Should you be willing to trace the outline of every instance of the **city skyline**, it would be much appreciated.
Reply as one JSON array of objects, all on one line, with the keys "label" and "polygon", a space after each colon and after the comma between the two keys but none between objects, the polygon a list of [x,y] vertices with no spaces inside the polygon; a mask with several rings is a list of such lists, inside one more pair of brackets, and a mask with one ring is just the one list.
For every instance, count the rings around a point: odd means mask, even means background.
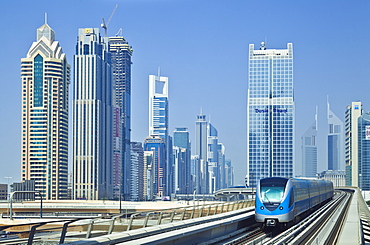
[{"label": "city skyline", "polygon": [[[236,1],[226,7],[223,1],[205,1],[201,3],[189,1],[179,1],[175,3],[164,1],[153,3],[146,1],[116,1],[120,4],[108,28],[109,37],[123,27],[123,35],[134,48],[132,82],[132,140],[143,142],[147,134],[147,76],[156,72],[159,65],[163,74],[171,78],[171,106],[170,133],[176,127],[188,127],[193,145],[195,136],[194,119],[201,106],[205,115],[212,117],[212,121],[218,129],[220,141],[225,145],[227,158],[231,158],[237,174],[235,183],[243,183],[246,170],[245,138],[246,132],[246,104],[248,44],[252,43],[256,45],[265,40],[268,48],[279,48],[288,42],[294,43],[295,63],[296,140],[296,150],[299,138],[308,126],[316,105],[319,105],[319,120],[325,124],[326,95],[330,95],[332,111],[343,121],[345,108],[351,101],[362,100],[365,111],[370,103],[367,95],[370,89],[368,64],[370,49],[367,49],[370,37],[366,31],[369,24],[366,18],[370,5],[365,0],[354,3],[330,1],[324,2],[297,3],[293,1],[265,2],[265,7],[257,3],[242,1]],[[44,12],[48,13],[48,22],[53,28],[64,51],[67,55],[67,61],[72,65],[77,29],[83,27],[100,27],[101,17],[109,17],[116,2],[93,1],[87,5],[82,2],[70,2],[75,8],[68,8],[68,1],[58,4],[49,4],[45,1],[36,1],[31,3],[17,1],[9,2],[1,1],[0,7],[3,11],[1,24],[8,38],[2,39],[3,50],[0,81],[2,86],[0,97],[5,106],[0,111],[2,115],[9,115],[0,124],[0,152],[1,166],[13,165],[0,176],[0,183],[6,182],[3,176],[13,176],[13,181],[20,181],[20,159],[19,155],[21,118],[21,86],[19,63],[34,39],[34,30],[43,24]],[[327,142],[326,127],[319,126],[318,142],[325,150]],[[318,170],[324,170],[327,165],[327,154],[323,150],[319,153]],[[253,9],[263,8],[267,16],[262,18]],[[300,154],[297,150],[296,155],[296,166],[299,166]],[[158,12],[166,13],[165,17],[155,18]],[[12,23],[12,28],[8,28],[7,23]],[[285,11],[290,13],[286,15],[281,15]]]}]

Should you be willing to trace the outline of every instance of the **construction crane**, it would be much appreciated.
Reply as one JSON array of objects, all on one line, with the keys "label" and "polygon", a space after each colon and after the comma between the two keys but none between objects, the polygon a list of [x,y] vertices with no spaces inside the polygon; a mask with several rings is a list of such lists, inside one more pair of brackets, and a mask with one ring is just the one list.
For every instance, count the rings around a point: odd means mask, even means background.
[{"label": "construction crane", "polygon": [[109,18],[107,22],[105,22],[104,18],[102,18],[102,22],[101,26],[105,31],[105,37],[107,37],[107,34],[108,26],[118,6],[118,5],[117,3]]}]

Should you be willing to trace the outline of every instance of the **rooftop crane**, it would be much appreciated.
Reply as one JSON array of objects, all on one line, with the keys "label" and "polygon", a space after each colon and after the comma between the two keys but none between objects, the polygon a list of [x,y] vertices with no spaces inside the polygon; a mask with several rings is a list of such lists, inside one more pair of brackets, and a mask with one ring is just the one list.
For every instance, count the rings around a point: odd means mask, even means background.
[{"label": "rooftop crane", "polygon": [[105,37],[107,37],[107,32],[108,26],[118,6],[118,4],[116,4],[114,9],[111,14],[107,22],[105,22],[104,18],[102,18],[102,22],[101,26],[105,31]]}]

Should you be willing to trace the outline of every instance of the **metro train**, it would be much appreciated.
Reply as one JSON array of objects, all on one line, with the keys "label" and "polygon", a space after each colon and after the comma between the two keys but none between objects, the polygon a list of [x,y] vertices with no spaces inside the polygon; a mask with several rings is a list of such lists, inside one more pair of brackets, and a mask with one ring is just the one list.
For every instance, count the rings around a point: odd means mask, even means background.
[{"label": "metro train", "polygon": [[291,178],[272,177],[270,178],[265,178],[260,180],[257,187],[255,203],[255,221],[265,226],[287,226],[294,222],[294,219],[300,215],[332,199],[334,194],[334,190],[332,182],[323,180],[315,180]]}]

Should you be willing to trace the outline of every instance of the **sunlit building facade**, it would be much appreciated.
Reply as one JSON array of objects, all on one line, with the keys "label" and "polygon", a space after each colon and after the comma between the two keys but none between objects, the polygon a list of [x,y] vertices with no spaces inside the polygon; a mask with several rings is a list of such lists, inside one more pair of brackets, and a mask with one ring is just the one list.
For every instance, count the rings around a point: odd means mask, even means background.
[{"label": "sunlit building facade", "polygon": [[266,49],[265,43],[261,43],[260,50],[254,50],[254,44],[249,44],[249,79],[248,98],[247,115],[248,119],[247,126],[247,181],[249,186],[254,187],[259,179],[267,177],[293,177],[294,167],[294,118],[295,114],[294,109],[293,72],[293,47],[292,43],[287,43],[287,49]]},{"label": "sunlit building facade", "polygon": [[359,102],[353,102],[347,106],[345,114],[345,151],[346,173],[346,186],[352,186],[359,187],[359,177],[358,179],[359,174],[358,151],[358,141],[359,143],[358,135],[358,118],[363,114],[362,103],[358,101]]},{"label": "sunlit building facade", "polygon": [[37,38],[29,50],[26,57],[21,59],[22,101],[22,134],[21,181],[34,181],[35,185],[35,190],[41,193],[43,199],[50,200],[67,199],[68,171],[68,98],[70,79],[70,67],[60,46],[58,41],[55,41],[55,33],[46,22],[44,25],[37,29]]},{"label": "sunlit building facade", "polygon": [[95,200],[108,198],[113,199],[112,172],[112,160],[113,152],[112,145],[113,141],[112,137],[113,133],[112,122],[112,74],[110,62],[110,57],[108,53],[108,39],[100,36],[99,28],[82,28],[78,30],[78,39],[76,47],[76,54],[74,57],[74,89],[73,112],[73,181],[74,199],[80,199]]},{"label": "sunlit building facade", "polygon": [[358,119],[358,169],[359,183],[359,187],[364,191],[370,191],[370,113],[369,112],[362,114]]}]

